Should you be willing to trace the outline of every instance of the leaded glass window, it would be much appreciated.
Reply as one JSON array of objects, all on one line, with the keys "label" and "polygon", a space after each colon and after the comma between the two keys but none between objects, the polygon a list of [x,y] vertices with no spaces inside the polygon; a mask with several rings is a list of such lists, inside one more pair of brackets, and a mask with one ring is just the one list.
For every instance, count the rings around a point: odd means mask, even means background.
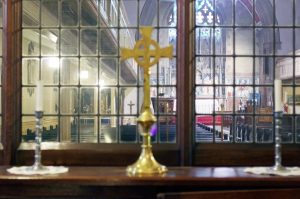
[{"label": "leaded glass window", "polygon": [[153,139],[153,143],[176,143],[176,74],[177,64],[176,60],[177,4],[176,0],[87,0],[23,0],[22,45],[22,134],[23,143],[34,141],[34,130],[35,84],[38,79],[42,79],[44,83],[44,122],[43,141],[85,143],[140,143],[136,119],[142,106],[143,86],[142,72],[133,60],[119,62],[119,47],[133,48],[134,42],[139,38],[139,26],[154,26],[155,30],[152,36],[161,46],[174,45],[174,57],[170,59],[162,59],[151,71],[151,99],[154,113],[158,120],[158,133]]},{"label": "leaded glass window", "polygon": [[273,121],[274,97],[273,81],[276,77],[283,81],[282,109],[284,113],[282,138],[285,143],[299,143],[299,109],[297,102],[299,77],[297,73],[298,69],[299,45],[298,39],[299,31],[299,1],[295,0],[282,1],[278,0],[194,0],[195,16],[195,127],[195,142],[240,143],[272,143],[274,130]]}]

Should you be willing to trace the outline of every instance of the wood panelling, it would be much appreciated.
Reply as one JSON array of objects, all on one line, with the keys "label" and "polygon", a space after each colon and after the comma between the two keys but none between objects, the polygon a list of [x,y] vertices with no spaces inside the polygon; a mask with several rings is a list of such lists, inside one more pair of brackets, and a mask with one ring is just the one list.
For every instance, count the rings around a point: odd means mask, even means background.
[{"label": "wood panelling", "polygon": [[177,103],[178,109],[178,122],[177,120],[178,129],[177,130],[179,139],[178,139],[180,146],[180,155],[181,165],[191,165],[192,138],[193,127],[192,120],[192,105],[193,107],[192,98],[193,94],[192,89],[193,78],[192,77],[193,72],[192,71],[191,53],[190,50],[192,49],[190,43],[191,36],[190,33],[190,1],[182,0],[178,0],[178,38],[178,45],[177,49],[178,53],[177,78],[178,83],[177,88],[177,94],[179,99]]},{"label": "wood panelling", "polygon": [[[42,143],[42,163],[46,165],[60,165],[83,166],[127,166],[135,162],[138,158],[140,154],[141,150],[140,145],[128,144],[92,144],[84,143],[86,144],[58,143],[52,143]],[[155,158],[162,164],[169,166],[177,166],[180,164],[179,155],[179,150],[177,146],[173,146],[171,145],[167,148],[163,146],[157,145],[153,145],[153,153]],[[17,152],[17,165],[29,165],[33,164],[34,152],[34,143],[22,143],[19,148]]]},{"label": "wood panelling", "polygon": [[2,88],[2,111],[3,115],[2,120],[2,129],[1,140],[3,145],[3,149],[2,153],[3,157],[3,164],[9,165],[14,162],[15,152],[19,143],[21,135],[20,127],[21,125],[21,52],[22,48],[21,35],[21,0],[3,0],[3,40],[2,44],[3,50]]},{"label": "wood panelling", "polygon": [[[195,148],[195,156],[193,156],[193,165],[198,166],[208,166],[206,165],[215,166],[246,166],[270,166],[274,164],[274,144],[242,144],[238,143],[234,144],[211,144],[199,143]],[[282,149],[282,165],[300,165],[299,152],[300,154],[300,146],[295,144],[283,144]]]}]

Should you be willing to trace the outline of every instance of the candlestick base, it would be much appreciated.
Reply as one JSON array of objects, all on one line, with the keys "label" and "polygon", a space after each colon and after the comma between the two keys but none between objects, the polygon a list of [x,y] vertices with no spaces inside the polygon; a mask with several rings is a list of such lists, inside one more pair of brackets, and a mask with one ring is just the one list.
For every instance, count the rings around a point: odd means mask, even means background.
[{"label": "candlestick base", "polygon": [[166,172],[167,168],[156,161],[153,155],[152,150],[150,131],[152,125],[156,122],[156,118],[155,117],[152,113],[150,109],[145,109],[140,116],[137,121],[141,127],[141,131],[140,133],[143,138],[142,151],[139,158],[138,159],[135,163],[127,167],[127,170],[126,170],[129,175],[150,174],[161,174]]},{"label": "candlestick base", "polygon": [[163,165],[159,164],[155,159],[152,152],[151,147],[143,145],[142,146],[142,151],[138,160],[133,164],[129,166],[128,166],[126,170],[128,174],[132,175],[147,174],[161,174],[166,172],[167,170],[167,168]]},{"label": "candlestick base", "polygon": [[260,175],[268,175],[285,176],[299,176],[300,174],[300,168],[298,167],[285,167],[281,168],[267,167],[248,167],[244,169],[244,172]]},{"label": "candlestick base", "polygon": [[272,167],[271,166],[270,170],[280,172],[286,172],[284,171],[288,172],[287,171],[286,167],[285,167],[281,165],[276,165]]},{"label": "candlestick base", "polygon": [[42,165],[41,160],[42,159],[41,154],[41,144],[42,124],[43,111],[40,110],[36,111],[35,110],[36,122],[35,145],[35,147],[34,164],[32,166],[28,166],[14,167],[7,169],[7,172],[14,174],[29,175],[43,175],[56,174],[68,172],[68,168],[67,167],[59,166],[46,166]]},{"label": "candlestick base", "polygon": [[68,168],[67,167],[59,166],[45,166],[41,165],[35,166],[37,165],[34,165],[30,166],[26,166],[14,167],[7,169],[7,173],[8,172],[12,174],[25,175],[44,175],[59,174],[68,172]]}]

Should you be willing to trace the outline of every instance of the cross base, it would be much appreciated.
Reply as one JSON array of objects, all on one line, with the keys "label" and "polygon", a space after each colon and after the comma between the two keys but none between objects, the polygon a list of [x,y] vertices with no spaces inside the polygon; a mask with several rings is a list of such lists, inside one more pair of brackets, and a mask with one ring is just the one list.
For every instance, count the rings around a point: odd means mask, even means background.
[{"label": "cross base", "polygon": [[142,151],[138,160],[133,164],[127,167],[126,172],[130,175],[155,174],[162,174],[166,172],[167,172],[167,170],[166,166],[159,164],[155,159],[152,152],[152,146],[142,145]]},{"label": "cross base", "polygon": [[150,130],[152,126],[156,121],[155,117],[152,113],[150,109],[146,108],[142,113],[138,119],[138,124],[142,127],[141,130],[140,134],[143,138],[142,151],[139,158],[138,159],[135,163],[127,167],[127,170],[126,170],[129,175],[154,174],[161,174],[166,172],[167,168],[156,161],[153,155],[152,150],[151,139]]}]

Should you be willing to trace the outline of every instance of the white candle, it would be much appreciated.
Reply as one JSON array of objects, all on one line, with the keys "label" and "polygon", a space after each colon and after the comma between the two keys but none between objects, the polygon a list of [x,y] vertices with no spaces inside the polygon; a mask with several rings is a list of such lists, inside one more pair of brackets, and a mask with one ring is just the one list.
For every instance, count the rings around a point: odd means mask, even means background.
[{"label": "white candle", "polygon": [[282,111],[282,99],[281,101],[282,95],[282,81],[278,79],[275,79],[274,81],[274,85],[275,101],[275,112]]},{"label": "white candle", "polygon": [[36,92],[36,111],[43,111],[43,84],[41,80],[39,80],[37,81]]}]

